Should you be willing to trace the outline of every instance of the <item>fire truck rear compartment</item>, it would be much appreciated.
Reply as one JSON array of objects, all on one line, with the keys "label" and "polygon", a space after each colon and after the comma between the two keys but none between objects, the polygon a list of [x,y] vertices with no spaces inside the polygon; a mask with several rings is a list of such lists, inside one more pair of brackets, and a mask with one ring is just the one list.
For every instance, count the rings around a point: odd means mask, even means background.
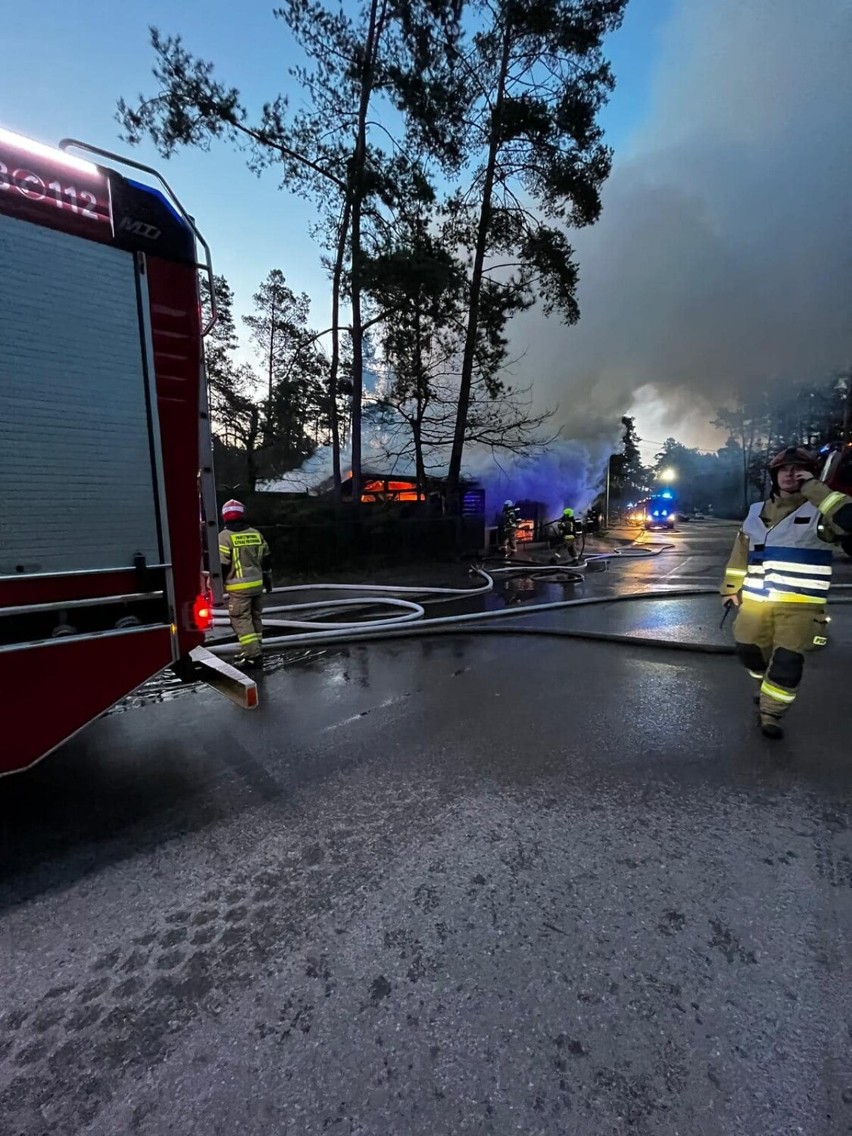
[{"label": "fire truck rear compartment", "polygon": [[62,573],[131,567],[139,554],[152,566],[165,562],[160,524],[147,375],[139,321],[126,318],[140,307],[133,254],[0,214],[0,250],[5,268],[0,278],[0,482],[0,575]]}]

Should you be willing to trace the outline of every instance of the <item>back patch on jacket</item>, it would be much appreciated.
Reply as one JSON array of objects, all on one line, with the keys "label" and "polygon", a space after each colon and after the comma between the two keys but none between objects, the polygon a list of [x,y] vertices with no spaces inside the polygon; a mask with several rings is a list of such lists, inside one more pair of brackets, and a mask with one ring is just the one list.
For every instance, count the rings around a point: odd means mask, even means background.
[{"label": "back patch on jacket", "polygon": [[234,547],[238,548],[252,546],[257,546],[262,543],[262,539],[259,533],[253,532],[247,533],[231,533],[231,540]]}]

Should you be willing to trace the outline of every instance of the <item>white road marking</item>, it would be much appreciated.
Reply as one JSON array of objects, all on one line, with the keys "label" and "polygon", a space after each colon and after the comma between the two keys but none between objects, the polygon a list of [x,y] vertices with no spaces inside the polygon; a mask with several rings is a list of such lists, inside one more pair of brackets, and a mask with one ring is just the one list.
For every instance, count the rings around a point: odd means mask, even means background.
[{"label": "white road marking", "polygon": [[681,564],[677,565],[662,577],[660,579],[665,580],[678,573],[681,573],[690,560],[694,558],[693,556],[687,556]]}]

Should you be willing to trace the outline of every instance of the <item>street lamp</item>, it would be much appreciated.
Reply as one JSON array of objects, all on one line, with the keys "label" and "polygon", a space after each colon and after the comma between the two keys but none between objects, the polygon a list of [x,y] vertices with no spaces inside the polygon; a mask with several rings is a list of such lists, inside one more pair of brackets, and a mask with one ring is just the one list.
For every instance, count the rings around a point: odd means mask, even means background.
[{"label": "street lamp", "polygon": [[659,475],[660,481],[670,484],[676,480],[677,474],[675,470],[671,468],[669,468],[662,471]]}]

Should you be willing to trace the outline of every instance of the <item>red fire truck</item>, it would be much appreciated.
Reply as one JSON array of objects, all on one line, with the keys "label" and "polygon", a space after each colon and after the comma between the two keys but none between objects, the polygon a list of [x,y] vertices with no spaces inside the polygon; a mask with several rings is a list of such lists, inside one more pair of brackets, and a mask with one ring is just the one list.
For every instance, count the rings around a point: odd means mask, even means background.
[{"label": "red fire truck", "polygon": [[[255,684],[202,648],[221,587],[202,347],[198,270],[212,274],[208,247],[166,182],[151,169],[70,140],[53,149],[0,128],[0,702],[5,710],[0,775],[31,766],[151,677],[170,666],[184,679],[205,679],[245,706],[257,703]],[[125,165],[145,175],[142,182],[70,151]],[[198,265],[198,245],[204,250],[205,265]]]}]

